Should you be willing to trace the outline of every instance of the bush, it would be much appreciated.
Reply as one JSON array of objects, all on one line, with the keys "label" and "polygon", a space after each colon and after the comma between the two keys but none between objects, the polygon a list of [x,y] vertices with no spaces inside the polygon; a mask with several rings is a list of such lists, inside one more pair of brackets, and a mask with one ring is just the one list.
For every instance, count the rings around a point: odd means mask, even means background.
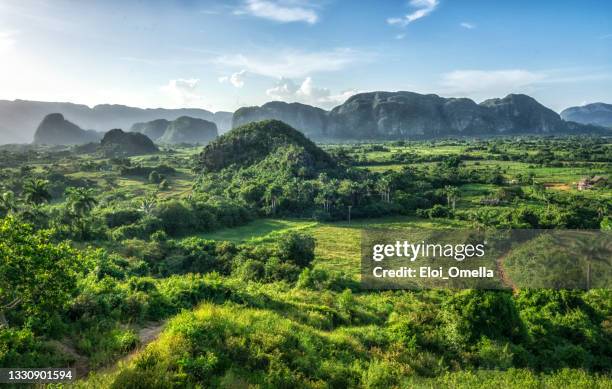
[{"label": "bush", "polygon": [[22,329],[15,329],[2,327],[0,330],[0,367],[6,368],[18,366],[24,368],[28,367],[51,366],[67,366],[69,362],[69,356],[65,355],[57,350],[46,345],[37,339],[31,330],[26,328]]},{"label": "bush", "polygon": [[132,224],[136,223],[141,217],[142,213],[137,210],[131,209],[121,209],[117,210],[111,210],[104,213],[103,216],[106,224],[109,228],[113,228],[125,225]]},{"label": "bush", "polygon": [[526,331],[517,311],[510,293],[498,291],[465,290],[456,294],[443,303],[440,313],[443,324],[444,337],[453,347],[466,347],[479,341],[483,336],[493,340],[515,341],[518,343],[526,338]]},{"label": "bush", "polygon": [[399,386],[401,377],[400,372],[400,367],[398,363],[396,363],[385,361],[375,360],[369,363],[368,369],[364,373],[362,377],[362,383],[364,388],[371,389],[385,389]]},{"label": "bush", "polygon": [[284,260],[290,261],[301,267],[308,267],[314,259],[315,241],[312,236],[298,232],[291,231],[284,234],[277,239],[279,239],[278,248],[280,257]]},{"label": "bush", "polygon": [[161,223],[161,226],[166,233],[170,235],[176,235],[190,231],[197,230],[198,222],[194,217],[193,213],[183,202],[176,200],[169,200],[171,201],[164,202],[159,205],[156,211],[156,215],[159,219]]}]

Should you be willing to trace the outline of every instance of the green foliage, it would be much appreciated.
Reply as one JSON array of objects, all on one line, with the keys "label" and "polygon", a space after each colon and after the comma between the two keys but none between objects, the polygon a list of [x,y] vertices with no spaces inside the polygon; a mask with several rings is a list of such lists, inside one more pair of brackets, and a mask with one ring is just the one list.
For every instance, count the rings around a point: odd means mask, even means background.
[{"label": "green foliage", "polygon": [[310,165],[317,170],[333,168],[334,164],[333,160],[300,132],[282,122],[274,120],[267,120],[252,123],[236,128],[215,140],[206,146],[199,158],[200,167],[206,171],[215,172],[232,165],[241,166],[248,166],[256,164],[280,148],[291,146],[297,147],[295,151],[302,154],[305,159],[307,169]]},{"label": "green foliage", "polygon": [[31,329],[27,328],[15,329],[17,328],[0,328],[0,367],[5,368],[20,366],[19,367],[65,366],[71,361],[60,353],[58,353],[56,349],[37,340]]},{"label": "green foliage", "polygon": [[51,200],[51,195],[48,188],[50,183],[46,180],[38,179],[31,179],[25,182],[23,189],[24,200],[29,203],[36,205],[40,205]]},{"label": "green foliage", "polygon": [[[359,231],[370,226],[407,227],[492,226],[506,228],[608,228],[610,194],[606,184],[579,193],[572,184],[584,176],[608,175],[611,149],[607,140],[535,138],[315,146],[298,132],[274,121],[235,130],[204,149],[174,146],[154,155],[108,159],[82,154],[83,149],[0,151],[0,215],[2,219],[0,276],[20,283],[23,265],[32,297],[3,310],[10,326],[0,327],[0,366],[68,366],[75,358],[65,356],[56,342],[71,346],[95,369],[105,368],[140,344],[139,328],[175,316],[160,339],[115,368],[106,370],[80,385],[96,387],[313,387],[582,387],[610,387],[612,297],[607,289],[563,291],[538,290],[502,291],[363,291],[357,274]],[[12,304],[20,287],[0,282],[3,308]],[[561,247],[550,272],[568,264]],[[238,228],[257,217],[275,215]],[[511,256],[504,265],[511,271]],[[533,245],[553,244],[537,240]],[[602,268],[593,261],[594,272]]]},{"label": "green foliage", "polygon": [[483,336],[495,340],[505,340],[519,342],[525,338],[526,333],[510,294],[506,292],[465,290],[457,293],[443,303],[441,310],[444,335],[450,344],[456,347],[466,346],[477,343]]},{"label": "green foliage", "polygon": [[[0,220],[0,306],[2,310],[0,314],[9,316],[9,325],[12,320],[32,325],[38,328],[44,328],[50,325],[50,319],[61,311],[76,288],[77,273],[81,267],[81,257],[65,243],[58,244],[51,241],[51,233],[43,231],[34,232],[31,226],[20,223],[12,218]],[[8,309],[18,307],[19,310]]]},{"label": "green foliage", "polygon": [[315,256],[315,240],[309,235],[303,233],[292,231],[290,231],[278,237],[279,241],[278,245],[279,251],[279,255],[282,259],[290,261],[301,267],[306,267],[310,265]]}]

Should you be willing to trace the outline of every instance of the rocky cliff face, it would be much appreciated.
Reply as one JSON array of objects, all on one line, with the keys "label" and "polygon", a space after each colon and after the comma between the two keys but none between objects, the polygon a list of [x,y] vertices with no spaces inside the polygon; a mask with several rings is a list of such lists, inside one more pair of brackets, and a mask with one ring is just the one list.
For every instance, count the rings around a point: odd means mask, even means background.
[{"label": "rocky cliff face", "polygon": [[568,129],[566,123],[553,111],[540,104],[534,99],[525,95],[509,95],[502,99],[491,99],[478,104],[468,98],[443,98],[436,95],[423,95],[410,92],[375,92],[357,95],[350,98],[343,104],[333,109],[329,115],[331,123],[327,130],[335,137],[355,137],[368,139],[389,138],[429,138],[441,136],[486,136],[500,134],[514,134],[529,133],[533,134],[554,133],[565,133]]},{"label": "rocky cliff face", "polygon": [[239,109],[234,113],[232,121],[232,128],[238,127],[247,123],[270,119],[280,120],[299,130],[306,135],[312,138],[318,138],[324,136],[326,132],[326,127],[328,120],[328,114],[325,110],[300,103],[288,103],[277,101],[264,104],[260,107],[244,107]]},{"label": "rocky cliff face", "polygon": [[203,144],[215,139],[218,135],[217,127],[214,122],[183,116],[169,123],[164,133],[158,140],[158,142],[171,144],[186,143],[194,144],[199,143]]},{"label": "rocky cliff face", "polygon": [[356,137],[362,139],[424,137],[434,137],[448,135],[457,132],[465,134],[477,134],[483,131],[486,125],[482,108],[471,100],[467,99],[445,99],[435,95],[425,95],[409,92],[375,92],[356,95],[350,98],[343,104],[333,109],[330,113],[329,133],[334,137]]},{"label": "rocky cliff face", "polygon": [[35,132],[33,143],[36,144],[61,145],[72,145],[83,144],[97,141],[101,138],[102,134],[92,131],[85,131],[75,124],[65,119],[62,114],[55,113],[45,116]]},{"label": "rocky cliff face", "polygon": [[526,95],[518,94],[511,94],[502,99],[492,99],[484,101],[479,105],[486,109],[485,113],[490,119],[492,126],[492,130],[498,133],[548,133],[563,132],[567,131],[566,123],[562,120],[558,114],[542,105],[534,99]]},{"label": "rocky cliff face", "polygon": [[341,105],[328,112],[301,104],[291,104],[276,102],[266,104],[261,107],[249,107],[235,111],[233,123],[234,127],[248,122],[269,119],[281,120],[302,131],[311,138],[356,139],[360,140],[389,139],[406,139],[433,138],[443,136],[489,136],[503,134],[556,134],[590,132],[599,132],[603,129],[564,121],[558,114],[542,105],[528,95],[512,94],[500,99],[491,99],[478,104],[468,98],[445,98],[432,94],[426,95],[410,92],[373,92],[354,95]]},{"label": "rocky cliff face", "polygon": [[597,125],[608,127],[612,127],[612,104],[598,103],[594,103],[578,107],[570,107],[561,112],[561,116],[564,120],[573,121],[579,123]]}]

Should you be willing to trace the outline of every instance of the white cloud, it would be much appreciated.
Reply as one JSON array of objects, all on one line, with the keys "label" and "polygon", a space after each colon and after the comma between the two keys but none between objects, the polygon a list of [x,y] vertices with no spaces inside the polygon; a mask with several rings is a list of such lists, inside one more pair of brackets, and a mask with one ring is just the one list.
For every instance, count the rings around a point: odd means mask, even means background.
[{"label": "white cloud", "polygon": [[235,73],[230,76],[230,81],[233,86],[237,88],[242,88],[244,85],[244,80],[246,72],[245,70],[241,70],[240,72]]},{"label": "white cloud", "polygon": [[409,3],[411,7],[415,8],[414,11],[400,18],[396,17],[387,19],[388,24],[393,25],[405,26],[411,23],[428,15],[436,9],[439,4],[439,0],[411,0]]},{"label": "white cloud", "polygon": [[190,106],[201,102],[201,97],[198,93],[198,89],[200,81],[201,80],[193,78],[194,79],[178,79],[170,80],[167,85],[161,87],[162,91],[166,92],[174,101],[178,106]]},{"label": "white cloud", "polygon": [[476,27],[477,26],[472,23],[467,22],[464,22],[460,23],[460,26],[467,29],[475,29]]},{"label": "white cloud", "polygon": [[218,79],[220,83],[224,83],[227,82],[231,83],[234,87],[238,88],[242,88],[244,86],[245,82],[246,70],[241,70],[241,71],[234,73],[229,76],[223,76]]},{"label": "white cloud", "polygon": [[347,99],[358,92],[357,90],[348,90],[338,94],[332,94],[329,89],[315,86],[311,77],[306,77],[300,85],[296,84],[293,80],[286,78],[281,78],[273,88],[266,90],[266,94],[270,97],[277,100],[291,102],[298,102],[328,108],[341,104]]},{"label": "white cloud", "polygon": [[295,97],[295,95],[299,88],[291,79],[281,78],[274,87],[266,90],[266,94],[271,97],[278,100],[285,101]]},{"label": "white cloud", "polygon": [[316,72],[325,72],[342,70],[347,66],[355,62],[367,60],[372,56],[368,53],[360,52],[351,49],[341,48],[336,50],[315,52],[307,52],[294,50],[277,52],[268,52],[257,55],[244,55],[242,54],[218,57],[215,61],[218,65],[227,66],[245,70],[250,73],[260,75],[277,78],[279,77],[300,78]]},{"label": "white cloud", "polygon": [[509,69],[507,70],[496,70],[492,71],[478,70],[457,70],[442,75],[441,85],[447,93],[466,95],[478,95],[482,94],[491,95],[503,95],[523,89],[546,79],[547,74],[518,69]]},{"label": "white cloud", "polygon": [[400,40],[404,39],[406,35],[407,34],[401,33],[396,35],[395,34],[395,39]]},{"label": "white cloud", "polygon": [[246,0],[244,6],[234,12],[237,14],[249,14],[253,16],[283,23],[298,22],[304,22],[310,24],[315,24],[318,20],[318,16],[311,6],[307,7],[307,2],[303,5],[299,5],[294,1]]}]

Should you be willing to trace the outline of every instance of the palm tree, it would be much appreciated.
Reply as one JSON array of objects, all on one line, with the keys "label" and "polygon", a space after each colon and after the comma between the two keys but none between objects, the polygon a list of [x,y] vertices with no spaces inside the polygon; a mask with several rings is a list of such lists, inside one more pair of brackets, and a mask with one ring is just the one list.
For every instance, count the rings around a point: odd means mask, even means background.
[{"label": "palm tree", "polygon": [[390,180],[386,177],[381,177],[376,183],[376,187],[379,192],[381,196],[381,200],[388,203],[390,202],[390,194],[391,190],[390,186]]},{"label": "palm tree", "polygon": [[17,203],[13,192],[9,190],[3,193],[0,197],[0,210],[7,215],[14,214],[17,210]]},{"label": "palm tree", "polygon": [[85,238],[87,229],[86,217],[89,215],[98,202],[94,195],[93,190],[89,188],[79,188],[71,187],[66,189],[67,205],[69,211],[69,215],[76,227],[79,231],[81,238]]},{"label": "palm tree", "polygon": [[282,195],[283,189],[282,187],[276,184],[273,184],[267,188],[264,194],[264,201],[269,204],[270,208],[272,214],[274,214],[277,206],[278,206],[278,201],[280,196]]},{"label": "palm tree", "polygon": [[51,200],[52,197],[48,189],[49,183],[47,180],[37,179],[31,179],[26,181],[23,188],[24,198],[26,202],[32,204],[36,205],[40,205]]},{"label": "palm tree", "polygon": [[98,203],[98,200],[95,198],[93,190],[90,188],[77,188],[71,187],[66,189],[67,200],[70,211],[77,217],[82,218],[89,215],[93,209]]},{"label": "palm tree", "polygon": [[156,196],[153,194],[146,197],[141,201],[139,209],[141,211],[146,215],[148,215],[152,214],[157,204],[157,200]]},{"label": "palm tree", "polygon": [[445,188],[445,191],[447,199],[447,203],[449,207],[452,205],[453,212],[455,210],[456,204],[457,199],[459,198],[460,192],[458,188],[454,186],[447,185]]}]

